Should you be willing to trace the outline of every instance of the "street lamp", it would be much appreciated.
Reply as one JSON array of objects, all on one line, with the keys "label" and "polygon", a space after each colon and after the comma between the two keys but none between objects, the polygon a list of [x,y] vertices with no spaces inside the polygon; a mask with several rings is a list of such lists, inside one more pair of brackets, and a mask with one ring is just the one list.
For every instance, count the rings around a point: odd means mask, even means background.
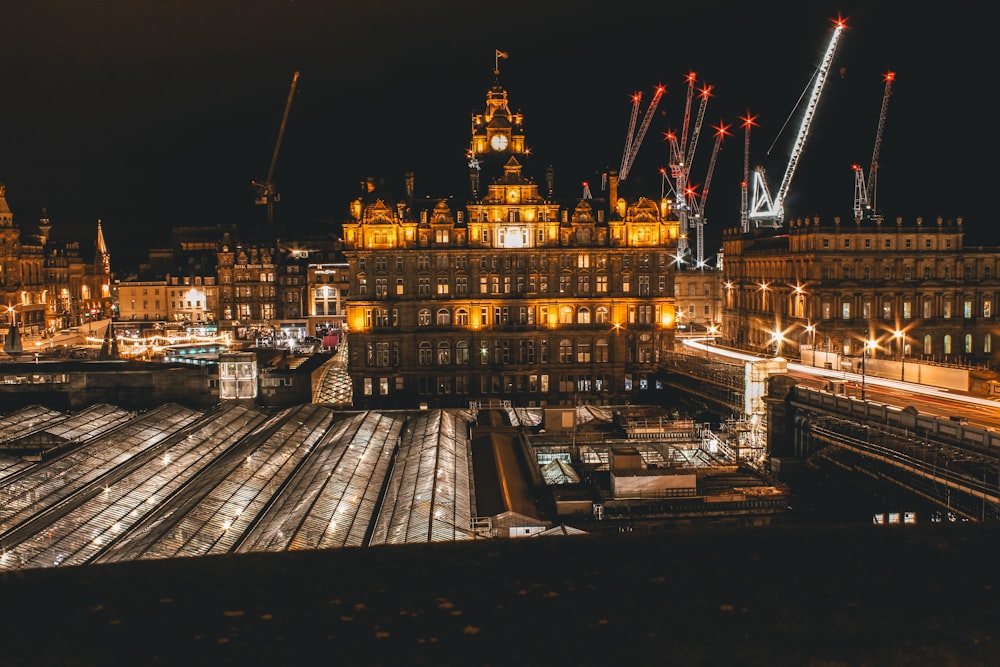
[{"label": "street lamp", "polygon": [[783,337],[783,333],[780,329],[776,328],[771,334],[771,342],[773,342],[775,347],[774,353],[776,357],[780,356],[780,345]]},{"label": "street lamp", "polygon": [[905,333],[901,330],[898,329],[893,332],[893,338],[897,341],[896,344],[900,354],[901,368],[901,381],[905,381]]},{"label": "street lamp", "polygon": [[812,364],[815,368],[816,364],[816,352],[815,345],[816,329],[815,325],[809,324],[805,326],[805,331],[810,334],[811,338]]},{"label": "street lamp", "polygon": [[862,361],[862,376],[861,399],[863,402],[865,399],[865,393],[866,385],[865,381],[866,375],[866,359],[870,349],[873,349],[877,344],[876,342],[871,340],[869,335],[866,331],[864,342]]}]

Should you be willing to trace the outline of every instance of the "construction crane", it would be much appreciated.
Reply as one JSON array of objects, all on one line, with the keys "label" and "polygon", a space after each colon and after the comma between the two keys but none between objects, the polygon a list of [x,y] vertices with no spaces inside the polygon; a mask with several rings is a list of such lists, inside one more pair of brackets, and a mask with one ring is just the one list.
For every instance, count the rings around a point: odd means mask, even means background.
[{"label": "construction crane", "polygon": [[693,71],[684,77],[688,85],[688,91],[680,142],[675,132],[671,131],[664,132],[664,140],[669,141],[670,165],[670,173],[674,180],[672,191],[675,199],[673,209],[677,214],[679,222],[679,232],[677,256],[683,258],[689,250],[690,221],[688,216],[692,210],[691,190],[687,186],[708,101],[711,96],[712,86],[705,84],[698,91],[700,102],[695,122],[690,134],[690,144],[688,141],[691,116],[690,109],[695,90],[696,75]]},{"label": "construction crane", "polygon": [[274,205],[281,199],[275,188],[273,179],[277,160],[299,76],[299,72],[295,71],[293,76],[278,133],[267,176],[264,182],[251,181],[256,190],[255,204],[267,206],[267,221],[269,226],[274,224]]},{"label": "construction crane", "polygon": [[889,71],[882,76],[885,82],[884,92],[870,167],[866,184],[860,165],[851,165],[855,172],[855,185],[854,212],[855,218],[859,220],[867,212],[874,212],[876,205],[875,191],[877,179],[878,161],[884,130],[888,103],[891,93],[891,89],[895,76],[895,72]]},{"label": "construction crane", "polygon": [[693,189],[691,190],[692,200],[692,207],[694,214],[694,221],[696,233],[696,244],[695,267],[703,270],[705,266],[704,247],[704,227],[707,221],[704,215],[704,209],[709,191],[718,153],[724,137],[732,133],[728,132],[730,125],[725,124],[720,120],[719,126],[711,126],[716,132],[712,153],[710,159],[703,189],[700,197],[695,197]]},{"label": "construction crane", "polygon": [[753,220],[759,227],[780,228],[784,218],[783,204],[787,195],[827,78],[841,36],[846,27],[846,20],[839,16],[834,22],[834,29],[820,66],[812,78],[813,85],[804,116],[800,124],[798,133],[783,178],[772,200],[767,184],[763,167],[758,167],[754,174],[753,198],[748,220]]},{"label": "construction crane", "polygon": [[665,87],[661,84],[656,87],[654,95],[646,111],[638,131],[634,128],[638,118],[639,107],[641,100],[641,93],[637,93],[632,96],[633,107],[621,165],[619,172],[619,182],[625,181],[640,147],[646,132],[651,122],[656,108],[662,96],[665,92]]},{"label": "construction crane", "polygon": [[756,121],[757,115],[750,116],[749,108],[745,117],[739,117],[744,129],[744,143],[743,172],[741,184],[741,228],[744,233],[749,232],[749,212],[748,197],[749,175],[749,163],[750,131],[752,127],[757,125]]}]

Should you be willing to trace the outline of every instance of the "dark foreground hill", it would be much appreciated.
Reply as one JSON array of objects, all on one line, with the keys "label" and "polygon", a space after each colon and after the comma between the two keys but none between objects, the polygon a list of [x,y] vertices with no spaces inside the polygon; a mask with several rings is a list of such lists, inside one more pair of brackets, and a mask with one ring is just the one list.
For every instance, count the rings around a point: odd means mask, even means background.
[{"label": "dark foreground hill", "polygon": [[151,561],[115,565],[14,571],[0,577],[0,664],[7,665],[574,665],[994,665],[999,657],[1000,526],[969,524],[883,527],[786,527],[489,541]]}]

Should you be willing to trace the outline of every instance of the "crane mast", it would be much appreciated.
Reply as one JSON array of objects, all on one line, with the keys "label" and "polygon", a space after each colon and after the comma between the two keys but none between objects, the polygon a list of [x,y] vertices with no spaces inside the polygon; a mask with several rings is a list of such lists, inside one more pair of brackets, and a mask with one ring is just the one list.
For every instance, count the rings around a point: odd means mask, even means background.
[{"label": "crane mast", "polygon": [[884,93],[876,133],[870,168],[866,182],[860,165],[852,165],[855,175],[854,214],[856,219],[860,220],[865,214],[873,212],[876,206],[875,193],[877,179],[878,161],[885,125],[888,102],[891,95],[891,87],[895,77],[895,73],[890,71],[883,75],[885,83]]},{"label": "crane mast", "polygon": [[742,126],[744,129],[744,142],[743,171],[741,185],[741,228],[744,233],[749,232],[749,214],[748,197],[749,175],[749,159],[750,133],[751,127],[757,125],[755,121],[757,115],[751,116],[748,109],[746,117],[738,117],[742,122]]},{"label": "crane mast", "polygon": [[834,22],[834,29],[820,66],[814,76],[813,88],[782,180],[772,200],[765,182],[763,169],[758,168],[755,173],[754,195],[755,199],[749,218],[756,220],[760,226],[779,227],[783,220],[783,203],[791,183],[826,81],[841,36],[846,26],[846,20],[838,17]]},{"label": "crane mast", "polygon": [[297,83],[300,73],[296,71],[293,76],[284,109],[266,180],[262,183],[256,181],[252,182],[258,192],[254,203],[267,206],[267,220],[269,225],[273,225],[274,219],[274,204],[280,200],[280,196],[276,191],[273,180],[277,160]]},{"label": "crane mast", "polygon": [[891,89],[895,76],[895,72],[889,71],[883,76],[885,83],[884,93],[877,127],[876,136],[870,167],[867,184],[868,203],[874,210],[876,203],[876,185],[879,155],[885,126],[888,102],[891,95]]},{"label": "crane mast", "polygon": [[705,265],[704,248],[704,227],[707,221],[704,215],[704,209],[709,191],[718,153],[721,148],[722,141],[728,133],[729,125],[725,125],[720,119],[720,124],[712,127],[716,131],[714,144],[703,189],[700,198],[693,198],[695,215],[696,239],[696,268],[703,269]]}]

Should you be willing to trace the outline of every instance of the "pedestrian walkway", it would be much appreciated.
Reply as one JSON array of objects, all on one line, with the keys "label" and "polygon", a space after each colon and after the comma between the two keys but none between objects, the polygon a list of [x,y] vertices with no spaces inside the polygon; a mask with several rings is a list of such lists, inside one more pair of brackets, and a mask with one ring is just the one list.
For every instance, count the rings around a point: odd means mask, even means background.
[{"label": "pedestrian walkway", "polygon": [[320,382],[314,393],[313,402],[321,404],[329,404],[341,407],[351,407],[353,403],[353,395],[351,381],[347,371],[348,347],[347,337],[345,335],[340,342],[337,353],[325,364]]}]

